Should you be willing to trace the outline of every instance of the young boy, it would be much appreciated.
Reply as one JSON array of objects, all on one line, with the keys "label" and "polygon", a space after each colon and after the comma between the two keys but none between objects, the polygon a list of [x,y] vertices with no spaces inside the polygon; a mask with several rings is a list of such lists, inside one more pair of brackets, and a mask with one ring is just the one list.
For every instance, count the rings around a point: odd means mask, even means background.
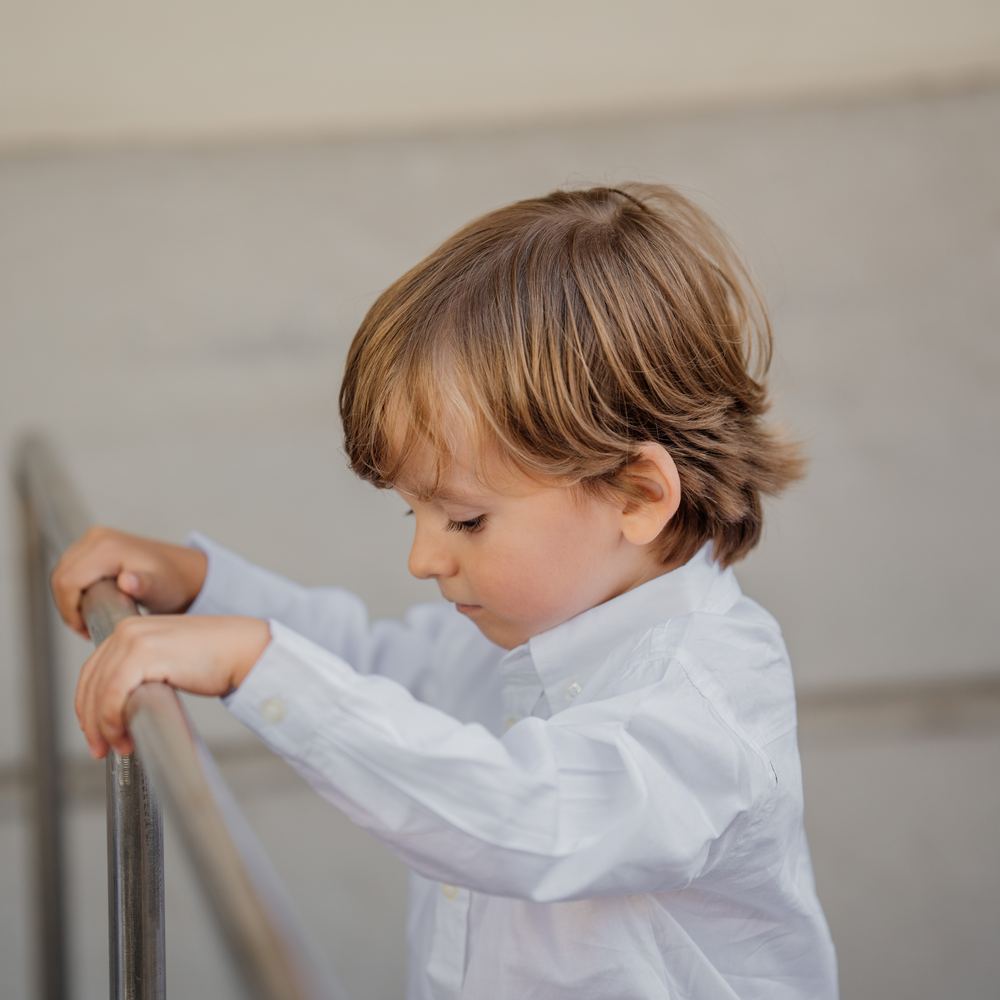
[{"label": "young boy", "polygon": [[182,547],[97,528],[66,552],[52,579],[62,617],[80,632],[79,593],[105,575],[154,611],[176,613],[128,620],[84,663],[76,710],[94,756],[132,749],[121,715],[129,692],[148,679],[224,698],[230,710],[297,767],[319,792],[395,850],[412,869],[408,998],[738,998],[824,1000],[837,996],[834,951],[815,891],[804,829],[792,675],[778,624],[741,592],[731,567],[760,539],[762,494],[775,494],[802,473],[798,453],[763,424],[771,333],[758,299],[725,237],[703,213],[667,186],[633,185],[552,194],[497,210],[463,228],[382,294],[365,318],[350,350],[340,400],[350,466],[377,487],[397,490],[415,518],[409,571],[436,581],[445,601],[413,607],[401,621],[368,623],[362,602],[343,589],[302,587],[250,564],[197,533]]}]

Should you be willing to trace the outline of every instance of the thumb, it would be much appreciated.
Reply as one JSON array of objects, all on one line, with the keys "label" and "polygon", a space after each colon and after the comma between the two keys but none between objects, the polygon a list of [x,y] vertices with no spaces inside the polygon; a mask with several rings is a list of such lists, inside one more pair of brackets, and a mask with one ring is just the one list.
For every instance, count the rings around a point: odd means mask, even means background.
[{"label": "thumb", "polygon": [[133,597],[140,597],[145,593],[148,588],[148,582],[145,577],[133,571],[123,571],[117,578],[116,582],[119,589]]}]

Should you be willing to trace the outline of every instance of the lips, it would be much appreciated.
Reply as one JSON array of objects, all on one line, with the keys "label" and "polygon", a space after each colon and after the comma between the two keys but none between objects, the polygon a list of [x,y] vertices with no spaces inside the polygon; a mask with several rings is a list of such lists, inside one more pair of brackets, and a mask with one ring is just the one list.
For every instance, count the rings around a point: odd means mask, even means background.
[{"label": "lips", "polygon": [[456,609],[460,612],[465,614],[469,614],[476,611],[481,610],[481,606],[463,604],[455,602]]}]

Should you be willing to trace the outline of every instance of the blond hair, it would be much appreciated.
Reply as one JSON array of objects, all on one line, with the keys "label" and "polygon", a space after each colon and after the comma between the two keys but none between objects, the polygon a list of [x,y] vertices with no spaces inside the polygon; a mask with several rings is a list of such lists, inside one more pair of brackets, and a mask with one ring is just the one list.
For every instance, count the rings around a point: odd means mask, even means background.
[{"label": "blond hair", "polygon": [[643,441],[662,443],[677,465],[682,493],[679,509],[653,544],[663,563],[684,561],[709,539],[723,566],[743,557],[759,540],[762,528],[761,494],[776,494],[803,473],[798,446],[784,440],[761,420],[769,404],[763,379],[772,357],[771,329],[761,299],[727,238],[703,211],[666,185],[629,184],[553,193],[496,210],[466,225],[382,293],[365,316],[350,348],[340,396],[346,451],[353,471],[382,489],[393,485],[414,445],[427,443],[438,458],[439,479],[460,433],[472,431],[475,441],[530,476],[576,486],[590,494],[629,505],[645,496],[626,468]]}]

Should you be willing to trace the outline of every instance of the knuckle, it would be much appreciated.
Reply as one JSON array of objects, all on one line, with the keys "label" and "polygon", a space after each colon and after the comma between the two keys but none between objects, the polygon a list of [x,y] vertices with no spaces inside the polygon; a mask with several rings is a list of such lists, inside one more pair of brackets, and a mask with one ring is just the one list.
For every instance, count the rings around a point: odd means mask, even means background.
[{"label": "knuckle", "polygon": [[117,540],[116,537],[117,533],[112,529],[100,525],[90,529],[91,534],[86,540],[88,548],[91,553],[98,553],[102,559],[107,559],[109,551],[113,551]]},{"label": "knuckle", "polygon": [[112,634],[116,641],[128,648],[134,647],[138,639],[138,631],[137,626],[138,618],[130,616],[119,621],[114,627]]},{"label": "knuckle", "polygon": [[50,588],[55,596],[63,596],[70,588],[67,569],[62,561],[52,570],[49,579]]},{"label": "knuckle", "polygon": [[106,735],[116,734],[121,732],[120,717],[116,711],[108,709],[102,709],[98,716],[98,721],[101,731]]},{"label": "knuckle", "polygon": [[115,632],[116,642],[121,646],[125,656],[129,658],[148,654],[153,645],[155,638],[149,623],[141,615],[134,615],[124,619],[115,626]]}]

